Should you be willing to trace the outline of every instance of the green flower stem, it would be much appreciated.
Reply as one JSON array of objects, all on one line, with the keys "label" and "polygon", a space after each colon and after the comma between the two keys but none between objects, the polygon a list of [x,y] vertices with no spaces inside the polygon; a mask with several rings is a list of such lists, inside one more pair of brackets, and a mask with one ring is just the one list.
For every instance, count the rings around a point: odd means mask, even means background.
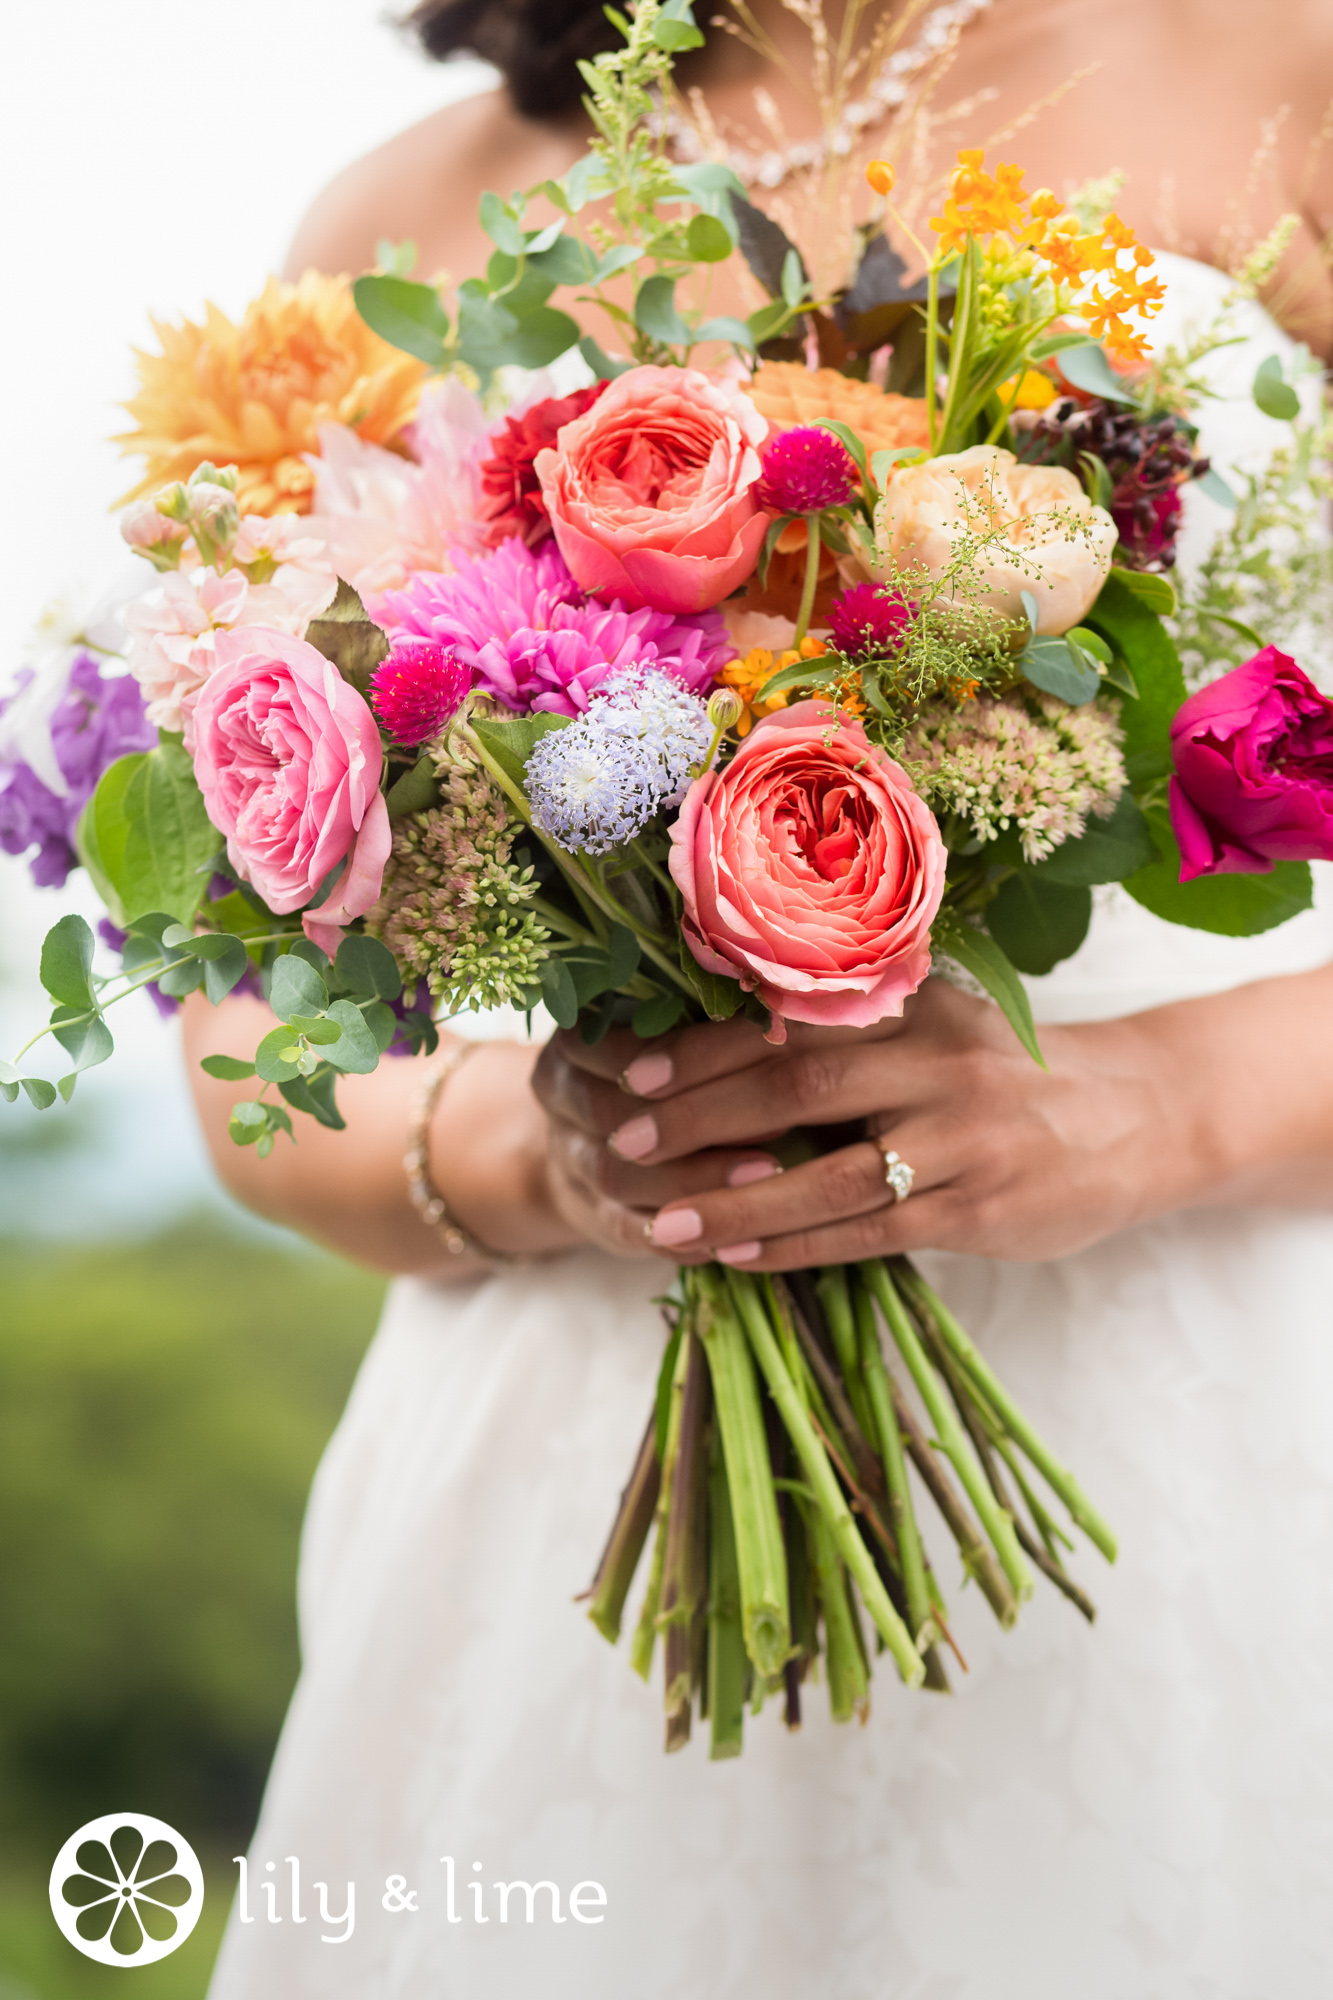
[{"label": "green flower stem", "polygon": [[808,1508],[808,1527],[823,1616],[827,1676],[832,1717],[837,1722],[849,1721],[855,1713],[865,1717],[869,1708],[869,1677],[853,1621],[853,1613],[847,1590],[847,1580],[831,1527],[819,1506]]},{"label": "green flower stem", "polygon": [[740,1584],[727,1474],[720,1440],[715,1430],[710,1443],[709,1478],[708,1709],[710,1726],[710,1759],[718,1760],[741,1755],[743,1745],[748,1663],[742,1628]]},{"label": "green flower stem", "polygon": [[991,1552],[897,1384],[893,1382],[895,1416],[910,1457],[954,1538],[965,1573],[976,1581],[1003,1629],[1011,1628],[1017,1617],[1018,1605],[1003,1572]]},{"label": "green flower stem", "polygon": [[688,1738],[694,1679],[694,1639],[706,1589],[706,1548],[708,1368],[698,1338],[687,1328],[681,1347],[686,1359],[677,1444],[667,1516],[663,1572],[657,1622],[665,1637],[666,1671],[665,1709],[679,1726],[669,1732],[668,1748],[681,1747]]},{"label": "green flower stem", "polygon": [[873,1443],[876,1435],[873,1417],[867,1398],[860,1363],[857,1337],[845,1266],[834,1266],[822,1271],[814,1287],[839,1364],[845,1390],[857,1423],[867,1441]]},{"label": "green flower stem", "polygon": [[807,533],[807,546],[805,574],[796,627],[792,643],[798,652],[806,636],[813,612],[818,579],[822,541],[819,514],[810,514],[806,517]]},{"label": "green flower stem", "polygon": [[858,1286],[856,1304],[862,1372],[875,1420],[910,1623],[918,1649],[924,1653],[938,1635],[932,1615],[922,1548],[912,1503],[902,1442],[894,1412],[892,1395],[870,1295]]},{"label": "green flower stem", "polygon": [[737,1556],[745,1646],[760,1678],[778,1674],[790,1650],[788,1590],[785,1555],[766,1432],[750,1348],[726,1288],[715,1268],[704,1267],[693,1275],[700,1299],[695,1323],[707,1353],[730,1493]]},{"label": "green flower stem", "polygon": [[938,434],[936,396],[937,350],[939,326],[939,259],[930,259],[927,273],[928,287],[925,352],[925,388],[927,408],[929,451],[932,457],[936,452]]},{"label": "green flower stem", "polygon": [[620,1633],[624,1604],[653,1522],[660,1489],[660,1469],[656,1455],[656,1411],[652,1412],[631,1476],[622,1494],[620,1506],[594,1579],[588,1616],[609,1643],[616,1644]]},{"label": "green flower stem", "polygon": [[1001,1418],[1010,1435],[1064,1503],[1074,1520],[1110,1563],[1115,1561],[1117,1548],[1115,1537],[1070,1474],[1055,1458],[991,1370],[961,1326],[915,1270],[904,1261],[899,1267],[903,1286],[915,1304],[918,1300],[939,1329],[941,1339]]},{"label": "green flower stem", "polygon": [[655,1535],[647,1588],[630,1650],[630,1666],[645,1682],[649,1679],[657,1632],[657,1617],[662,1591],[674,1470],[679,1441],[686,1369],[688,1364],[688,1346],[683,1338],[678,1347],[669,1393],[667,1423],[658,1496],[654,1515]]},{"label": "green flower stem", "polygon": [[918,1334],[881,1259],[859,1265],[863,1281],[879,1305],[935,1427],[940,1443],[955,1469],[1016,1596],[1021,1602],[1033,1593],[1033,1578],[1015,1536],[1013,1521],[998,1505],[944,1388],[926,1356]]},{"label": "green flower stem", "polygon": [[824,1448],[813,1429],[798,1390],[787,1370],[754,1281],[738,1271],[728,1270],[727,1279],[751,1345],[821,1511],[829,1523],[837,1549],[857,1585],[871,1617],[909,1686],[918,1686],[925,1675],[921,1660],[906,1627],[894,1608],[869,1551],[862,1540]]}]

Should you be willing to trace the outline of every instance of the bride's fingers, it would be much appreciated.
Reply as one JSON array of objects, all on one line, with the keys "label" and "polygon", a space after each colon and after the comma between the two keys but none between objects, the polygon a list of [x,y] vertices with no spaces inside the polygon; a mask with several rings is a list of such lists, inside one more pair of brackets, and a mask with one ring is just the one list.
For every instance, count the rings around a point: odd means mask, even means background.
[{"label": "bride's fingers", "polygon": [[[727,1252],[726,1261],[741,1263],[757,1260],[762,1247],[798,1232],[805,1235],[875,1216],[898,1203],[886,1177],[885,1156],[879,1145],[864,1141],[745,1186],[702,1193],[667,1205],[651,1220],[649,1239],[658,1251],[691,1263]],[[907,1125],[891,1141],[911,1162],[919,1189],[928,1191],[949,1181],[956,1165],[926,1128]]]},{"label": "bride's fingers", "polygon": [[760,1149],[718,1149],[654,1167],[644,1167],[620,1160],[601,1141],[571,1126],[552,1128],[552,1146],[571,1171],[599,1193],[639,1212],[642,1219],[671,1203],[724,1189],[748,1187],[782,1172],[778,1160]]},{"label": "bride's fingers", "polygon": [[734,1020],[690,1026],[646,1042],[627,1029],[615,1030],[590,1049],[573,1030],[553,1038],[566,1060],[587,1074],[612,1081],[627,1095],[655,1099],[670,1097],[738,1071],[780,1062],[810,1046],[827,1046],[886,1038],[903,1030],[900,1019],[879,1024],[872,1030],[814,1028],[804,1024],[790,1023],[787,1042],[779,1047],[767,1041],[761,1026],[749,1020]]},{"label": "bride's fingers", "polygon": [[958,1209],[948,1186],[825,1227],[805,1228],[758,1243],[724,1246],[715,1255],[739,1269],[760,1272],[786,1272],[930,1249],[970,1249],[970,1243],[958,1230]]}]

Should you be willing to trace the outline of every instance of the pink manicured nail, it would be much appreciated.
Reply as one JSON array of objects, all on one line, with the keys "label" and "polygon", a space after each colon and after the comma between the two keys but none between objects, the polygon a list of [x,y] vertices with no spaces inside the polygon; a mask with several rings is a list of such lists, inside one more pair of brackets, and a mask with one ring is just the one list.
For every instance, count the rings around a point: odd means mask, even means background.
[{"label": "pink manicured nail", "polygon": [[727,1175],[727,1185],[733,1188],[745,1187],[767,1179],[781,1172],[782,1168],[778,1162],[769,1158],[758,1158],[738,1163]]},{"label": "pink manicured nail", "polygon": [[670,1248],[681,1246],[698,1238],[702,1233],[703,1225],[700,1215],[691,1209],[662,1212],[653,1220],[650,1233],[652,1241],[659,1247]]},{"label": "pink manicured nail", "polygon": [[620,1079],[622,1087],[631,1095],[646,1096],[665,1088],[672,1081],[673,1065],[670,1057],[661,1053],[650,1053],[637,1058],[627,1066]]},{"label": "pink manicured nail", "polygon": [[625,1122],[610,1135],[607,1144],[622,1158],[629,1161],[640,1160],[653,1151],[658,1143],[658,1135],[655,1120],[650,1116],[644,1115]]},{"label": "pink manicured nail", "polygon": [[726,1264],[744,1264],[755,1260],[761,1254],[762,1244],[757,1240],[716,1248],[713,1254],[717,1260]]}]

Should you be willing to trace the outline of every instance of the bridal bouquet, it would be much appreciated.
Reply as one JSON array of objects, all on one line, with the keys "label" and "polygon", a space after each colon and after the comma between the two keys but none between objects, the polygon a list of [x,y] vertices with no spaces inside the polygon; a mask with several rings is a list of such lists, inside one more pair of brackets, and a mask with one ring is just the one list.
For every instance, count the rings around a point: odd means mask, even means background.
[{"label": "bridal bouquet", "polygon": [[[1197,453],[1179,373],[1147,359],[1143,327],[1162,299],[1149,255],[1112,213],[1081,213],[964,151],[922,243],[893,206],[893,168],[870,165],[878,208],[842,285],[818,292],[800,247],[754,207],[724,162],[671,160],[661,113],[672,51],[698,38],[685,0],[638,0],[620,52],[584,66],[597,139],[564,180],[481,205],[493,257],[449,299],[386,245],[376,275],[270,286],[243,318],[160,329],[126,442],[149,461],[122,528],[146,568],[121,625],[21,683],[0,715],[0,840],[50,883],[81,863],[105,902],[109,972],[80,916],[55,924],[40,959],[63,1074],[0,1064],[2,1093],[48,1107],[113,1050],[107,1013],[127,993],[261,992],[277,1020],[248,1061],[213,1055],[203,1067],[241,1085],[231,1136],[264,1154],[295,1139],[294,1113],[338,1129],[337,1079],[436,1044],[435,1016],[508,1002],[596,1040],[745,1016],[780,1044],[791,1021],[855,1030],[899,1013],[933,970],[982,988],[1042,1062],[1023,982],[1079,948],[1098,885],[1115,883],[1166,920],[1234,934],[1262,931],[1310,905],[1309,857],[1333,855],[1333,708],[1291,660],[1221,612],[1255,656],[1188,698],[1170,628],[1172,548],[1186,482],[1220,483]],[[1040,1572],[1090,1618],[1092,1605],[1065,1568],[1066,1519],[1112,1559],[1113,1535],[919,1271],[900,1257],[770,1279],[718,1261],[680,1272],[655,1404],[590,1594],[593,1623],[613,1641],[651,1539],[631,1661],[645,1675],[663,1638],[668,1749],[706,1716],[715,1757],[740,1751],[745,1711],[777,1695],[791,1724],[820,1655],[835,1717],[865,1714],[872,1657],[885,1650],[905,1683],[947,1689],[948,1609],[917,1520],[928,1497],[997,1618],[1009,1626]],[[745,319],[707,312],[708,272],[744,267],[765,295]],[[550,300],[562,290],[603,315],[609,349]],[[886,1199],[911,1196],[912,1166],[886,1151]],[[915,283],[883,231],[886,221],[920,256]],[[1267,407],[1294,394],[1276,369],[1263,378]]]}]

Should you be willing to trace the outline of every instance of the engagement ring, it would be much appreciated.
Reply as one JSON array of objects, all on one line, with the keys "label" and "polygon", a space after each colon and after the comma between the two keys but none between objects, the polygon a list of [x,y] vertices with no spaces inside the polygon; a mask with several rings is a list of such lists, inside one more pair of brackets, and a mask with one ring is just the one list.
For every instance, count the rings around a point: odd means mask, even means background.
[{"label": "engagement ring", "polygon": [[901,1158],[896,1151],[885,1149],[884,1154],[884,1175],[887,1185],[892,1189],[896,1202],[904,1201],[912,1191],[915,1179],[915,1169]]}]

